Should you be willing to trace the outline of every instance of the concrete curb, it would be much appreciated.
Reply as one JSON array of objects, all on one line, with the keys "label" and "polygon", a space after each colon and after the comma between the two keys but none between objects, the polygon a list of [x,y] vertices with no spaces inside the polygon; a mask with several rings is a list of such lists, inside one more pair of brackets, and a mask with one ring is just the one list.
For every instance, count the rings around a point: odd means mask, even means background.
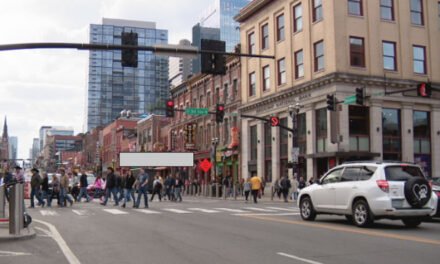
[{"label": "concrete curb", "polygon": [[2,224],[1,226],[0,224],[0,242],[4,241],[23,240],[31,239],[36,237],[36,233],[33,227],[31,226],[22,230],[21,234],[17,235],[13,235],[9,234],[9,230],[8,225],[6,225]]}]

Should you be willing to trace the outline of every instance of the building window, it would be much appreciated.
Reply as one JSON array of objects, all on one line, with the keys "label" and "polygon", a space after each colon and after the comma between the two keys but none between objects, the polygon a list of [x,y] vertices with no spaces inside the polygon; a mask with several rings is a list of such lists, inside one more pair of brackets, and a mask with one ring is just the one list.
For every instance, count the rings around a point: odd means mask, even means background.
[{"label": "building window", "polygon": [[250,160],[252,160],[256,161],[257,159],[258,152],[257,145],[258,147],[257,136],[257,126],[255,125],[250,127]]},{"label": "building window", "polygon": [[383,61],[384,69],[387,70],[395,71],[397,70],[396,51],[396,43],[394,42],[383,41]]},{"label": "building window", "polygon": [[394,21],[394,0],[381,0],[380,3],[381,19],[385,20]]},{"label": "building window", "polygon": [[253,72],[249,74],[249,96],[255,96],[256,94],[256,79],[255,72]]},{"label": "building window", "polygon": [[370,151],[369,130],[370,132],[369,125],[369,108],[361,106],[349,106],[349,124],[350,146],[350,151]]},{"label": "building window", "polygon": [[413,111],[413,120],[414,128],[413,126],[414,144],[414,162],[420,165],[426,176],[432,176],[431,171],[431,136],[430,129],[431,131],[430,113],[423,111]]},{"label": "building window", "polygon": [[303,25],[302,10],[302,6],[300,3],[293,8],[294,14],[294,32],[297,32],[302,31]]},{"label": "building window", "polygon": [[235,79],[233,81],[233,91],[232,100],[236,100],[235,99],[238,95],[238,81],[239,80]]},{"label": "building window", "polygon": [[324,49],[323,42],[322,40],[320,41],[315,43],[314,46],[314,68],[315,72],[318,71],[319,71],[324,69]]},{"label": "building window", "polygon": [[286,77],[285,62],[285,58],[281,58],[283,59],[278,60],[277,65],[278,74],[277,75],[278,85],[281,85],[286,83]]},{"label": "building window", "polygon": [[294,56],[295,58],[295,77],[296,79],[300,78],[304,76],[304,69],[303,54],[303,50],[298,50],[300,51],[295,52]]},{"label": "building window", "polygon": [[313,22],[315,22],[321,20],[323,17],[323,13],[322,0],[312,0],[313,17],[312,15]]},{"label": "building window", "polygon": [[327,108],[322,108],[324,109],[320,109],[316,110],[316,147],[317,147],[316,151],[319,152],[325,152],[326,150],[327,130]]},{"label": "building window", "polygon": [[402,160],[401,147],[401,127],[400,110],[396,109],[382,109],[382,124],[383,146],[383,160]]},{"label": "building window", "polygon": [[268,24],[266,24],[262,26],[261,30],[262,40],[261,38],[262,44],[262,49],[268,49],[269,47],[269,31]]},{"label": "building window", "polygon": [[263,67],[263,91],[271,90],[270,89],[270,69],[269,65]]},{"label": "building window", "polygon": [[423,46],[413,46],[413,67],[414,73],[425,74],[427,73],[426,68],[426,58],[425,47]]},{"label": "building window", "polygon": [[229,86],[228,84],[224,84],[224,88],[223,95],[224,101],[223,99],[224,103],[230,102],[229,101],[232,99],[229,96]]},{"label": "building window", "polygon": [[411,19],[412,24],[417,25],[424,25],[423,12],[423,4],[422,0],[410,0]]},{"label": "building window", "polygon": [[361,16],[363,16],[362,0],[348,0],[348,11],[350,15]]},{"label": "building window", "polygon": [[248,50],[249,54],[254,54],[256,53],[255,42],[255,36],[254,32],[253,32],[248,35]]},{"label": "building window", "polygon": [[365,67],[365,53],[364,40],[363,38],[355,37],[350,37],[350,64],[351,66],[360,67]]},{"label": "building window", "polygon": [[277,41],[283,41],[285,38],[285,27],[284,14],[282,14],[278,16],[276,20],[277,24]]}]

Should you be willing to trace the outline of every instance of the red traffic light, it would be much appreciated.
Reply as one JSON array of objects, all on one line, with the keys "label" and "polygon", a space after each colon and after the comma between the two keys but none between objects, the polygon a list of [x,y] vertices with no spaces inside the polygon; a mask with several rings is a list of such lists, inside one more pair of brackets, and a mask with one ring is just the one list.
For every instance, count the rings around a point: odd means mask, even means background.
[{"label": "red traffic light", "polygon": [[174,103],[173,100],[168,100],[167,102],[167,106],[170,107],[174,107]]},{"label": "red traffic light", "polygon": [[222,105],[218,105],[217,108],[218,111],[224,111],[224,106]]},{"label": "red traffic light", "polygon": [[271,126],[275,126],[274,127],[279,125],[280,122],[278,117],[273,116],[273,117],[270,118]]},{"label": "red traffic light", "polygon": [[418,96],[423,97],[431,97],[431,84],[429,83],[420,83],[417,87],[417,92]]}]

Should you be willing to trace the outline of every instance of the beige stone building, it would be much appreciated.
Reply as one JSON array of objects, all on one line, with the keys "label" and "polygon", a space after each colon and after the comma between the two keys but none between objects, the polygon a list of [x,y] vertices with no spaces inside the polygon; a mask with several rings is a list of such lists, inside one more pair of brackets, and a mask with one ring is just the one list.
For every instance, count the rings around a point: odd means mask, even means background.
[{"label": "beige stone building", "polygon": [[[428,175],[440,177],[440,93],[433,90],[431,98],[417,96],[417,85],[423,82],[431,82],[433,87],[440,87],[440,2],[435,0],[254,0],[235,17],[240,23],[242,53],[275,55],[275,59],[266,59],[242,57],[242,102],[241,113],[265,118],[274,115],[279,117],[281,124],[293,127],[288,107],[297,103],[301,106],[298,117],[298,141],[300,152],[300,176],[319,177],[329,168],[346,160],[371,159],[386,159],[401,160],[420,163]],[[241,148],[242,158],[241,168],[243,176],[254,172],[265,177],[266,181],[274,181],[282,175],[293,174],[287,167],[287,162],[292,160],[292,134],[278,127],[271,127],[263,121],[248,118],[242,120]],[[362,88],[366,96],[363,106],[345,103],[346,97],[354,95],[356,88]],[[333,93],[339,102],[334,112],[327,111],[327,97]],[[406,92],[386,94],[398,90],[411,90]]]}]

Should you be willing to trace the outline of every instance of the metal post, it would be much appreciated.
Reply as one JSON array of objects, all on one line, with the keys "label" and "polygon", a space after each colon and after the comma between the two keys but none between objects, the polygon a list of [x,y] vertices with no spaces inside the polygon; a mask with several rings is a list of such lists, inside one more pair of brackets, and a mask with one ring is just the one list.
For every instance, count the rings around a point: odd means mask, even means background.
[{"label": "metal post", "polygon": [[5,218],[5,199],[6,187],[7,186],[3,185],[1,186],[0,187],[0,218]]},{"label": "metal post", "polygon": [[289,106],[289,112],[292,119],[293,124],[292,139],[292,151],[293,171],[293,175],[296,175],[297,179],[299,176],[299,154],[298,133],[298,117],[299,111],[301,106],[300,106],[298,102],[295,106]]},{"label": "metal post", "polygon": [[14,185],[13,186],[11,190],[9,210],[9,230],[10,234],[17,235],[19,235],[21,230],[23,229],[24,220],[23,203],[24,205],[23,198],[23,192],[24,188],[23,184],[19,183],[18,183]]}]

